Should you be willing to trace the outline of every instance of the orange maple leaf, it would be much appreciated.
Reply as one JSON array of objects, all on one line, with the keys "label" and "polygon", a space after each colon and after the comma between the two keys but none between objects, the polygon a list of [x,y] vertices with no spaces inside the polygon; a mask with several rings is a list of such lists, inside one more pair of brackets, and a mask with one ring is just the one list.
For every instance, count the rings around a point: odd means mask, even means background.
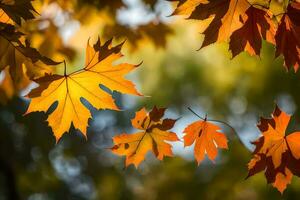
[{"label": "orange maple leaf", "polygon": [[250,6],[247,0],[209,0],[208,3],[203,4],[199,4],[193,11],[189,19],[204,20],[213,17],[212,21],[205,31],[203,33],[205,37],[201,47],[202,48],[216,42],[224,42],[228,41],[233,32],[240,28],[243,24],[240,20],[240,16],[245,13]]},{"label": "orange maple leaf", "polygon": [[200,3],[207,3],[207,0],[167,0],[170,1],[179,1],[179,2],[176,8],[173,12],[172,15],[184,15],[189,16],[195,9]]},{"label": "orange maple leaf", "polygon": [[275,36],[276,44],[276,57],[277,57],[282,54],[284,57],[286,69],[289,70],[292,66],[293,68],[296,73],[298,69],[300,64],[300,41],[299,37],[300,33],[300,3],[298,2],[293,2],[288,5],[287,10],[287,11],[283,16],[278,27],[278,29]]},{"label": "orange maple leaf", "polygon": [[228,149],[227,140],[227,138],[223,133],[219,132],[221,129],[220,127],[214,124],[209,122],[205,119],[206,120],[200,120],[193,123],[186,127],[184,131],[185,135],[184,136],[184,146],[190,146],[194,143],[195,143],[194,152],[195,157],[198,163],[199,166],[204,159],[206,153],[210,160],[214,162],[217,156],[218,152],[217,148],[226,149]]},{"label": "orange maple leaf", "polygon": [[126,133],[113,137],[114,146],[111,148],[112,152],[118,155],[127,157],[125,163],[126,167],[133,163],[137,168],[145,158],[146,154],[151,150],[157,158],[161,160],[166,156],[173,156],[172,150],[172,146],[165,141],[180,141],[175,133],[168,131],[170,129],[174,126],[176,120],[170,119],[160,119],[164,116],[165,108],[157,109],[155,106],[148,115],[147,112],[144,108],[137,112],[135,117],[132,121],[132,125],[136,128],[143,131],[137,133],[131,134],[126,134]]},{"label": "orange maple leaf", "polygon": [[132,82],[123,77],[138,66],[125,63],[114,65],[112,64],[122,56],[121,51],[122,44],[112,47],[111,43],[112,39],[108,41],[102,46],[99,38],[97,42],[92,48],[88,42],[86,52],[86,60],[85,67],[68,75],[48,75],[36,80],[39,86],[31,91],[28,95],[31,101],[26,114],[38,111],[46,112],[55,102],[59,102],[57,106],[51,114],[49,115],[47,120],[52,129],[57,140],[61,138],[62,135],[70,129],[72,123],[78,129],[85,135],[88,124],[88,119],[91,118],[91,114],[87,107],[81,102],[82,97],[86,100],[93,106],[98,109],[107,109],[118,110],[118,108],[115,104],[112,96],[99,87],[100,83],[111,90],[126,94],[140,95]]},{"label": "orange maple leaf", "polygon": [[271,119],[261,118],[260,122],[258,125],[258,127],[262,133],[261,137],[253,143],[256,147],[254,154],[254,158],[249,162],[248,166],[249,172],[248,177],[252,176],[257,173],[261,171],[265,171],[265,175],[267,179],[268,183],[272,183],[281,193],[285,190],[287,186],[291,181],[293,174],[299,176],[300,176],[300,171],[299,167],[300,161],[300,132],[295,132],[290,134],[286,136],[286,129],[290,120],[290,116],[281,110],[277,105]]},{"label": "orange maple leaf", "polygon": [[230,45],[229,49],[231,50],[233,58],[234,57],[243,51],[247,51],[251,56],[256,55],[260,55],[260,51],[262,46],[262,38],[271,43],[275,45],[275,40],[274,38],[276,30],[276,27],[272,19],[272,15],[270,12],[250,6],[246,12],[246,13],[241,16],[241,19],[243,23],[243,26],[232,34],[230,38]]}]

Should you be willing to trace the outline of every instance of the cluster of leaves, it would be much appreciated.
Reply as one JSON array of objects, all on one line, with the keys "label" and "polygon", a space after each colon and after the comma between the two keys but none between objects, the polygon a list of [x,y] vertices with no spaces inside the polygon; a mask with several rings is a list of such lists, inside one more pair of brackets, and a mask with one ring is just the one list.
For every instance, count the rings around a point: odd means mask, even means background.
[{"label": "cluster of leaves", "polygon": [[275,187],[282,193],[291,182],[293,175],[300,176],[299,166],[300,164],[300,141],[299,143],[300,132],[296,132],[286,135],[286,129],[288,125],[291,117],[281,110],[277,105],[271,119],[261,118],[260,122],[258,125],[259,130],[262,132],[262,136],[253,143],[256,147],[256,148],[253,154],[253,159],[248,163],[249,173],[248,177],[252,176],[257,173],[264,171],[267,179],[268,183],[272,183],[274,187]]},{"label": "cluster of leaves", "polygon": [[[284,112],[276,105],[271,119],[262,118],[257,126],[262,133],[262,136],[252,143],[257,147],[253,153],[253,158],[248,165],[249,173],[247,178],[252,176],[264,170],[268,183],[270,183],[282,193],[291,182],[293,175],[300,176],[299,166],[300,164],[300,144],[299,142],[300,132],[295,132],[286,136],[285,132],[291,117]],[[128,134],[124,133],[113,138],[114,145],[111,149],[115,154],[126,156],[125,165],[134,164],[137,168],[144,159],[147,153],[151,150],[160,161],[166,156],[172,156],[172,146],[168,142],[175,142],[180,140],[175,133],[169,131],[177,121],[173,119],[162,119],[165,109],[159,109],[155,107],[148,114],[144,108],[137,112],[135,118],[131,120],[133,127],[143,131],[132,134]],[[210,122],[206,118],[192,123],[185,128],[184,133],[184,147],[194,145],[194,154],[199,166],[204,159],[206,154],[212,162],[216,159],[218,153],[217,149],[228,149],[228,141],[226,135],[220,132],[220,127]]]},{"label": "cluster of leaves", "polygon": [[121,0],[100,0],[102,1],[96,0],[43,0],[46,4],[54,3],[58,3],[60,7],[68,11],[72,11],[72,15],[82,23],[86,23],[86,18],[90,18],[91,9],[96,8],[99,13],[104,13],[108,18],[103,25],[103,38],[109,38],[114,37],[117,39],[126,39],[130,45],[131,50],[133,51],[138,49],[140,43],[146,40],[148,40],[152,43],[158,48],[166,46],[166,40],[167,36],[173,33],[172,28],[159,17],[159,11],[157,11],[156,6],[159,2],[159,0],[143,0],[141,1],[145,7],[146,11],[156,16],[149,21],[138,24],[132,27],[132,26],[123,23],[118,20],[118,11],[121,9],[127,9],[128,5]]},{"label": "cluster of leaves", "polygon": [[10,0],[2,0],[0,3],[0,44],[1,42],[0,51],[0,71],[4,70],[6,75],[0,89],[1,93],[3,93],[0,98],[0,102],[5,103],[9,97],[19,93],[23,89],[34,79],[44,76],[47,73],[51,72],[49,65],[57,65],[58,63],[40,54],[36,49],[31,47],[30,44],[26,38],[26,35],[18,30],[23,20],[29,20],[34,19],[34,15],[35,11],[31,4],[31,0],[22,0],[18,1]]},{"label": "cluster of leaves", "polygon": [[[173,13],[173,15],[184,15],[188,16],[188,19],[199,20],[204,20],[211,19],[211,21],[207,28],[203,31],[204,39],[201,48],[217,42],[229,42],[229,49],[234,57],[244,51],[248,52],[251,55],[259,55],[262,47],[262,39],[276,46],[276,57],[283,55],[286,69],[293,68],[295,72],[298,70],[300,62],[300,43],[299,39],[300,29],[299,19],[300,3],[296,1],[290,1],[285,12],[275,15],[270,8],[271,1],[268,1],[268,5],[253,3],[247,0],[180,0],[176,9]],[[172,1],[179,1],[177,0],[169,0]]]},{"label": "cluster of leaves", "polygon": [[[0,71],[5,70],[10,74],[5,76],[6,79],[11,78],[11,81],[3,81],[4,85],[11,83],[14,91],[18,92],[25,87],[33,80],[40,85],[28,94],[32,100],[28,109],[27,113],[35,111],[42,111],[46,112],[55,102],[59,102],[57,108],[49,116],[48,120],[49,124],[52,128],[57,140],[63,135],[63,133],[69,130],[72,123],[85,134],[87,128],[88,120],[91,116],[91,114],[81,101],[82,97],[98,109],[108,109],[119,110],[111,95],[99,88],[100,83],[109,89],[128,94],[140,95],[131,82],[123,78],[128,73],[138,66],[124,63],[113,66],[113,62],[123,56],[120,52],[123,44],[112,46],[112,40],[107,41],[105,44],[101,45],[99,38],[97,42],[92,48],[88,42],[86,52],[86,62],[84,68],[69,74],[66,73],[66,65],[64,75],[60,75],[52,74],[49,65],[57,65],[58,63],[42,55],[34,48],[30,47],[30,43],[26,39],[25,34],[17,30],[23,20],[29,20],[34,19],[34,8],[32,7],[31,0],[22,0],[20,1],[1,1],[0,6],[1,15],[0,28],[0,39],[1,43],[0,56]],[[9,87],[8,84],[3,87]]]},{"label": "cluster of leaves", "polygon": [[[162,119],[165,112],[164,108],[157,109],[155,106],[148,114],[144,108],[137,112],[135,118],[131,120],[133,127],[143,131],[133,134],[122,134],[114,137],[113,140],[115,145],[110,149],[117,155],[126,155],[126,160],[125,162],[126,166],[133,164],[137,167],[145,159],[145,155],[151,150],[160,161],[166,156],[172,156],[172,146],[165,141],[172,142],[180,141],[176,134],[169,131],[175,124],[176,120],[172,119]],[[225,135],[220,132],[220,127],[207,121],[207,119],[194,122],[185,128],[184,133],[185,133],[184,140],[184,146],[191,146],[195,142],[194,153],[199,165],[204,159],[206,153],[210,160],[214,161],[217,156],[217,148],[227,149],[227,139]]]},{"label": "cluster of leaves", "polygon": [[[140,42],[147,39],[157,47],[164,47],[166,44],[166,36],[172,33],[172,29],[168,25],[161,21],[158,17],[149,22],[133,27],[121,23],[117,18],[118,10],[128,7],[122,0],[104,1],[88,0],[90,1],[75,0],[0,0],[0,7],[1,37],[1,44],[0,56],[3,57],[5,51],[8,47],[2,40],[3,37],[9,35],[11,44],[18,46],[19,51],[24,46],[23,52],[28,53],[23,58],[15,57],[20,62],[33,58],[32,62],[37,68],[28,67],[24,65],[14,70],[19,70],[12,75],[12,69],[8,69],[5,58],[1,59],[1,64],[0,69],[4,78],[0,85],[0,103],[5,104],[10,99],[28,87],[32,80],[42,77],[45,74],[49,74],[57,71],[48,65],[57,65],[58,63],[46,58],[45,56],[61,61],[65,59],[72,61],[76,54],[75,47],[67,46],[62,40],[60,27],[51,16],[43,15],[43,10],[52,5],[56,5],[73,20],[77,20],[83,24],[87,23],[92,17],[93,13],[104,15],[109,19],[99,23],[103,29],[102,34],[104,38],[109,39],[113,37],[122,40],[127,39],[129,45],[132,50],[136,50]],[[155,8],[158,2],[157,0],[145,0],[143,3],[151,13],[158,14]],[[33,1],[36,8],[33,7]],[[9,55],[14,56],[11,52]],[[18,74],[18,77],[13,76]]]},{"label": "cluster of leaves", "polygon": [[145,25],[141,25],[134,29],[132,29],[126,26],[118,24],[114,25],[107,25],[105,28],[104,37],[109,37],[107,36],[113,35],[117,38],[122,38],[125,36],[130,43],[131,45],[131,49],[134,50],[139,45],[138,43],[146,38],[152,42],[157,48],[161,47],[162,48],[166,46],[167,42],[167,36],[173,33],[172,29],[168,26],[165,24],[161,22],[157,22],[153,21]]}]

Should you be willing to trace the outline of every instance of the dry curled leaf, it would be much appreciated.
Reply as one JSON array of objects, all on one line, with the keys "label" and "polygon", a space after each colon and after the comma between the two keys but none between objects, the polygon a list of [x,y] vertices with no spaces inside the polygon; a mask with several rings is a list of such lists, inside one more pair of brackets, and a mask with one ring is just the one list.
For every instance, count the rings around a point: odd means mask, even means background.
[{"label": "dry curled leaf", "polygon": [[51,114],[50,113],[47,120],[52,129],[57,140],[60,139],[63,134],[69,130],[72,124],[86,136],[86,132],[88,124],[88,119],[91,118],[91,114],[87,107],[81,102],[81,99],[85,99],[93,106],[98,109],[107,109],[118,110],[118,109],[111,95],[98,86],[103,85],[112,91],[117,91],[124,94],[141,95],[135,88],[134,84],[123,77],[131,71],[136,69],[137,65],[122,63],[116,65],[112,64],[123,56],[120,52],[121,50],[122,44],[112,47],[112,40],[107,41],[104,45],[101,45],[99,38],[97,42],[93,47],[87,44],[86,53],[86,60],[84,68],[81,69],[70,74],[60,75],[47,75],[35,81],[40,85],[31,91],[27,96],[32,99],[26,113],[37,112],[35,111],[46,112],[55,102],[59,102],[57,106]]},{"label": "dry curled leaf", "polygon": [[170,119],[161,119],[164,115],[165,109],[161,108],[161,109],[154,107],[148,115],[147,111],[144,108],[137,112],[135,117],[132,121],[132,126],[142,131],[132,134],[126,134],[126,133],[113,137],[114,146],[111,148],[112,152],[118,155],[122,156],[126,156],[125,166],[129,166],[130,164],[134,164],[137,168],[145,158],[146,154],[151,150],[157,158],[161,160],[166,156],[172,156],[172,146],[165,141],[180,141],[175,133],[169,131],[175,124],[176,120]]}]

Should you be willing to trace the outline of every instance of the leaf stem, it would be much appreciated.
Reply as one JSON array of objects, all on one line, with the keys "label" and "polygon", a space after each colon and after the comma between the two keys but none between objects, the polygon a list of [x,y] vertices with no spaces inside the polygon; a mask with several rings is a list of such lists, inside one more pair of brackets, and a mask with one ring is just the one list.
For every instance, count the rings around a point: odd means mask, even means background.
[{"label": "leaf stem", "polygon": [[66,62],[64,59],[63,63],[64,61],[64,75],[66,78],[67,75]]},{"label": "leaf stem", "polygon": [[206,120],[206,118],[204,118],[199,115],[189,107],[188,108],[189,112],[190,111],[199,118],[203,120]]}]

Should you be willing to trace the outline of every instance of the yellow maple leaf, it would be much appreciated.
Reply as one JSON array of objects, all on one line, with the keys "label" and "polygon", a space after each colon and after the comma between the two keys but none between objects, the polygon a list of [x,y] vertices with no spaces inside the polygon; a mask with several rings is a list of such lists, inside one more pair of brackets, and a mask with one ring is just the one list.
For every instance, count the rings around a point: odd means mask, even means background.
[{"label": "yellow maple leaf", "polygon": [[111,46],[112,40],[107,41],[102,47],[99,38],[97,42],[93,47],[87,44],[86,55],[86,60],[85,67],[68,75],[48,75],[35,81],[40,85],[37,88],[32,90],[27,96],[32,99],[26,114],[37,111],[41,111],[46,112],[56,101],[58,104],[54,111],[49,115],[47,120],[52,129],[57,140],[61,138],[62,135],[70,129],[72,122],[76,129],[79,129],[86,137],[86,132],[88,124],[88,119],[91,118],[91,114],[81,101],[82,98],[86,100],[97,109],[106,109],[119,110],[116,105],[112,96],[100,88],[99,85],[103,85],[113,91],[117,91],[124,94],[141,95],[135,88],[134,84],[124,78],[126,74],[135,69],[137,65],[122,63],[114,66],[113,63],[121,57],[124,56],[120,53],[122,44],[114,47]]}]

